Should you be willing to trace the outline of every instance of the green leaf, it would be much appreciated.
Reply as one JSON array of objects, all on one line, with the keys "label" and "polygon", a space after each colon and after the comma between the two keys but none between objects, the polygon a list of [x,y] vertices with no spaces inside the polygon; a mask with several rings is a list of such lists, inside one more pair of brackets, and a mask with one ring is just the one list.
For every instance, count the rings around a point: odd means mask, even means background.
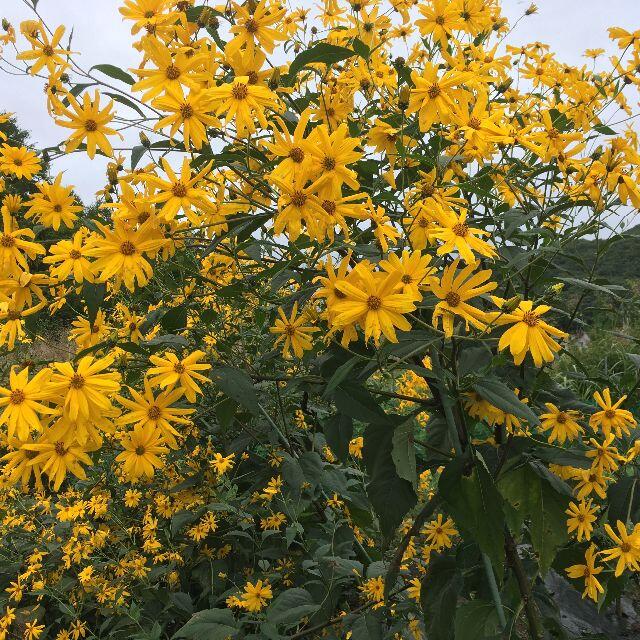
[{"label": "green leaf", "polygon": [[596,125],[592,128],[596,131],[605,135],[617,135],[616,131],[614,130],[610,127],[606,125],[600,124],[601,125]]},{"label": "green leaf", "polygon": [[135,83],[135,79],[128,73],[122,69],[112,64],[100,64],[92,67],[89,72],[93,71],[95,69],[110,77],[121,81],[129,85],[133,85]]},{"label": "green leaf", "polygon": [[300,70],[311,63],[322,63],[330,65],[356,55],[356,52],[350,49],[324,42],[321,42],[299,53],[289,67],[288,74],[291,79],[295,79],[295,77]]},{"label": "green leaf", "polygon": [[137,145],[132,148],[131,155],[131,172],[135,169],[140,161],[144,155],[146,151],[145,147],[141,145]]},{"label": "green leaf", "polygon": [[494,604],[479,600],[475,600],[458,606],[456,610],[454,623],[456,640],[480,640],[497,639],[501,637],[495,606]]},{"label": "green leaf", "polygon": [[346,362],[337,368],[329,380],[323,394],[325,398],[329,397],[336,387],[342,383],[356,365],[364,359],[357,355],[351,358]]},{"label": "green leaf", "polygon": [[566,529],[566,510],[571,492],[568,486],[535,461],[529,461],[512,468],[503,473],[498,482],[498,487],[501,494],[513,509],[509,516],[510,526],[514,527],[515,534],[519,534],[519,528],[525,520],[529,520],[529,531],[532,544],[537,555],[541,574],[545,575],[552,563],[558,548],[568,540]]},{"label": "green leaf", "polygon": [[223,428],[228,428],[233,422],[238,404],[234,399],[227,397],[217,404],[215,408],[216,417],[219,425]]},{"label": "green leaf", "polygon": [[187,623],[173,635],[174,640],[180,638],[199,640],[224,640],[229,637],[235,637],[239,631],[236,627],[236,623],[232,611],[228,609],[207,609],[195,613]]},{"label": "green leaf", "polygon": [[501,570],[504,560],[504,515],[501,497],[490,475],[481,459],[476,459],[470,475],[464,475],[469,462],[459,457],[449,463],[441,474],[438,486],[439,493],[444,500],[447,511],[470,540],[476,542],[482,551],[488,555],[496,569]]},{"label": "green leaf", "polygon": [[531,426],[538,425],[540,421],[536,414],[524,403],[520,400],[512,390],[503,383],[497,379],[488,377],[475,382],[473,386],[474,390],[483,398],[491,404],[508,413],[527,420]]},{"label": "green leaf", "polygon": [[625,288],[618,285],[600,285],[580,279],[569,277],[557,277],[557,279],[581,288],[604,293],[611,296],[617,300],[621,300],[621,297],[612,290],[614,289],[621,290],[625,290]]},{"label": "green leaf", "polygon": [[344,414],[338,413],[322,421],[323,431],[328,445],[332,451],[340,460],[344,461],[348,460],[349,454],[349,443],[353,436],[353,422],[352,418]]},{"label": "green leaf", "polygon": [[454,558],[450,556],[434,556],[430,561],[425,578],[422,583],[420,598],[429,640],[452,640],[454,629],[452,622],[455,618],[458,596],[462,586],[463,580]]},{"label": "green leaf", "polygon": [[383,534],[387,537],[391,536],[406,514],[417,503],[417,498],[411,483],[399,476],[392,458],[392,444],[393,430],[386,424],[370,424],[365,431],[363,453],[364,462],[371,480],[367,486],[367,493],[375,512],[378,517]]},{"label": "green leaf", "polygon": [[160,320],[161,327],[166,331],[170,333],[174,333],[186,327],[188,314],[187,307],[183,304],[178,306],[169,308]]},{"label": "green leaf", "polygon": [[417,489],[417,479],[416,460],[413,427],[413,420],[408,420],[394,429],[392,439],[392,457],[398,476],[408,481]]},{"label": "green leaf", "polygon": [[637,477],[624,476],[608,487],[607,494],[609,505],[607,515],[608,522],[614,527],[618,520],[627,523],[627,514],[630,515],[631,524],[635,523],[638,519],[638,514],[640,511],[640,483]]},{"label": "green leaf", "polygon": [[240,370],[229,366],[214,368],[211,372],[210,378],[222,393],[233,399],[248,410],[255,415],[260,415],[260,410],[257,395],[252,381],[247,374]]},{"label": "green leaf", "polygon": [[352,418],[367,423],[382,423],[389,424],[389,418],[367,390],[360,386],[353,384],[343,384],[335,389],[333,396],[334,402],[338,411]]},{"label": "green leaf", "polygon": [[282,592],[277,596],[267,610],[266,615],[268,621],[274,624],[298,624],[303,617],[309,616],[316,612],[320,606],[314,602],[312,596],[307,590],[300,588],[292,588]]},{"label": "green leaf", "polygon": [[364,615],[358,616],[351,626],[351,633],[350,640],[382,640],[384,636],[381,622],[375,614],[371,613],[365,613]]},{"label": "green leaf", "polygon": [[87,309],[89,323],[93,324],[96,319],[98,311],[103,303],[106,292],[106,284],[102,283],[90,283],[85,280],[82,290],[82,296]]}]

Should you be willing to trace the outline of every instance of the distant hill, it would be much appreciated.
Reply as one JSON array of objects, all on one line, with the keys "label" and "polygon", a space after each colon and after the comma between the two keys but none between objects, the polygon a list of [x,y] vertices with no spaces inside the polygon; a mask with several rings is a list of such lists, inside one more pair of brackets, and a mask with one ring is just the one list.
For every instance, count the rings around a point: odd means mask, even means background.
[{"label": "distant hill", "polygon": [[[601,279],[614,284],[621,284],[630,280],[640,280],[640,224],[627,230],[617,239],[611,243],[606,252],[600,259],[596,268],[596,279]],[[579,269],[587,272],[591,269],[596,253],[597,241],[580,239],[568,246],[564,253],[581,256],[587,267]],[[566,271],[573,273],[578,277],[584,277],[585,273],[576,273],[577,263],[564,255],[555,257],[554,263],[559,272]]]}]

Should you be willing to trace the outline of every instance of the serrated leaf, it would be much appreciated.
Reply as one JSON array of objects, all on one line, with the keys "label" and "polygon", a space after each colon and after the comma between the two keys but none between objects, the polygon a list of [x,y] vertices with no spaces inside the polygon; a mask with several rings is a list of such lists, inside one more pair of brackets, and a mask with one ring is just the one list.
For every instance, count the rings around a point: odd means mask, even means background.
[{"label": "serrated leaf", "polygon": [[230,366],[216,367],[211,372],[210,378],[222,393],[233,399],[256,416],[260,414],[260,410],[257,395],[252,381],[247,374],[240,370]]},{"label": "serrated leaf", "polygon": [[320,606],[314,602],[312,596],[307,590],[300,588],[292,588],[284,591],[277,596],[269,607],[266,612],[267,620],[274,624],[298,624],[303,617],[309,616],[316,612]]}]

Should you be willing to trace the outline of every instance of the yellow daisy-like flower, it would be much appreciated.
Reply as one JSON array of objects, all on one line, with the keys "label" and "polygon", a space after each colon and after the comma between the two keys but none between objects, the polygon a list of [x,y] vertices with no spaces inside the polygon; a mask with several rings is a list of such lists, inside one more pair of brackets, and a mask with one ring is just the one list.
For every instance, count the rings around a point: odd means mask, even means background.
[{"label": "yellow daisy-like flower", "polygon": [[592,544],[585,554],[585,564],[579,564],[568,567],[566,571],[569,577],[575,579],[584,579],[585,583],[585,588],[582,597],[589,597],[597,603],[599,593],[604,593],[604,589],[596,577],[600,573],[603,571],[603,567],[595,567],[596,555],[596,547]]},{"label": "yellow daisy-like flower", "polygon": [[5,143],[0,149],[0,172],[13,175],[19,179],[23,178],[29,180],[39,173],[42,167],[40,161],[35,152],[29,150],[25,147],[13,147]]},{"label": "yellow daisy-like flower", "polygon": [[164,445],[164,440],[161,430],[148,423],[144,426],[139,424],[120,442],[125,450],[116,457],[116,461],[123,463],[123,472],[132,480],[136,480],[142,476],[153,478],[155,468],[160,468],[165,465],[159,457],[169,451]]},{"label": "yellow daisy-like flower", "polygon": [[[514,359],[514,363],[518,365],[522,363],[527,353],[531,353],[535,366],[540,368],[544,363],[553,362],[554,354],[562,348],[553,338],[567,338],[569,334],[556,328],[542,320],[542,316],[552,308],[544,304],[533,308],[533,301],[521,301],[516,309],[511,312],[507,311],[491,312],[488,316],[495,325],[513,324],[500,338],[498,346],[500,350],[509,349]],[[505,305],[504,299],[493,296],[492,299],[496,305],[502,309]]]},{"label": "yellow daisy-like flower", "polygon": [[582,433],[583,429],[576,420],[580,417],[579,412],[571,410],[562,411],[554,403],[545,403],[548,412],[540,415],[541,423],[540,430],[545,431],[552,430],[548,437],[548,442],[552,443],[556,441],[560,444],[564,444],[566,440],[573,441]]},{"label": "yellow daisy-like flower", "polygon": [[637,423],[630,411],[620,408],[621,404],[626,400],[627,396],[623,395],[617,402],[613,402],[609,388],[605,388],[601,393],[597,391],[593,395],[595,400],[602,410],[595,413],[590,417],[589,424],[594,430],[599,428],[606,437],[613,431],[620,438],[623,434],[628,435],[631,427],[634,427]]},{"label": "yellow daisy-like flower", "polygon": [[34,428],[40,428],[40,415],[51,415],[56,411],[41,402],[52,398],[52,392],[49,383],[52,372],[49,368],[42,369],[29,380],[29,369],[25,368],[18,372],[12,367],[9,374],[9,388],[0,387],[0,407],[5,407],[0,419],[0,424],[8,424],[8,437],[12,438],[15,433],[19,439],[26,440],[29,436],[30,430]]},{"label": "yellow daisy-like flower", "polygon": [[122,136],[114,129],[106,125],[113,120],[115,114],[112,112],[113,100],[109,101],[102,109],[100,105],[100,94],[97,89],[92,100],[88,92],[83,94],[81,103],[69,92],[66,97],[69,102],[70,108],[66,108],[60,103],[58,110],[59,114],[67,119],[56,118],[57,125],[74,130],[65,143],[66,152],[70,153],[76,150],[84,141],[88,156],[93,159],[98,148],[107,156],[111,157],[113,153],[113,148],[107,136],[112,135]]},{"label": "yellow daisy-like flower", "polygon": [[270,332],[279,336],[274,343],[277,345],[282,342],[283,354],[285,358],[290,357],[290,351],[292,348],[296,357],[301,358],[304,351],[312,348],[312,343],[310,333],[318,331],[318,327],[308,326],[304,325],[307,319],[303,313],[298,316],[298,302],[296,301],[293,306],[290,318],[287,318],[282,308],[277,309],[280,317],[275,320],[275,325],[269,328]]},{"label": "yellow daisy-like flower", "polygon": [[240,598],[240,606],[250,612],[257,612],[264,608],[269,600],[273,597],[272,591],[270,586],[267,581],[257,580],[255,584],[249,582],[245,585],[243,593]]},{"label": "yellow daisy-like flower", "polygon": [[175,354],[165,351],[164,358],[154,355],[150,356],[150,362],[156,366],[151,368],[147,372],[150,385],[171,389],[177,386],[185,395],[190,402],[195,402],[197,393],[203,393],[196,381],[203,382],[210,382],[210,379],[198,372],[210,370],[211,365],[207,363],[197,362],[206,356],[204,352],[197,350],[180,360]]},{"label": "yellow daisy-like flower", "polygon": [[579,543],[583,537],[587,540],[591,540],[591,534],[593,530],[593,524],[597,519],[595,514],[597,510],[597,506],[594,507],[591,500],[582,500],[577,504],[571,501],[568,508],[565,512],[569,517],[567,521],[568,534],[575,532]]},{"label": "yellow daisy-like flower", "polygon": [[625,524],[618,520],[616,524],[617,530],[617,534],[609,524],[605,524],[605,531],[614,543],[614,547],[602,551],[604,561],[608,561],[617,559],[615,574],[616,577],[620,576],[626,568],[632,571],[640,571],[640,524],[636,524],[632,532],[628,534]]}]

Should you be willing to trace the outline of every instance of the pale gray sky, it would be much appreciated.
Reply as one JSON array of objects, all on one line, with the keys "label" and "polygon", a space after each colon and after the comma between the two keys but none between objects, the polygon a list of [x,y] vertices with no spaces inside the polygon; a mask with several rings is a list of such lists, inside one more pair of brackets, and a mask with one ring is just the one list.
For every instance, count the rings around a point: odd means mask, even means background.
[{"label": "pale gray sky", "polygon": [[[560,60],[573,64],[588,63],[582,56],[586,48],[604,48],[612,54],[616,47],[609,41],[606,29],[610,26],[622,26],[631,30],[640,28],[640,0],[537,0],[539,12],[522,20],[508,39],[510,44],[522,44],[537,40],[549,44]],[[137,66],[140,56],[131,46],[130,26],[122,21],[117,8],[122,4],[120,0],[39,0],[38,9],[51,28],[61,23],[74,30],[72,49],[80,54],[78,61],[85,70],[96,64],[109,63],[125,68]],[[47,114],[41,79],[9,75],[0,72],[0,111],[15,112],[21,125],[31,131],[33,143],[41,147],[53,145],[65,137],[65,130],[57,127]],[[66,170],[64,182],[73,185],[87,204],[93,201],[95,191],[104,185],[106,160],[98,155],[92,162],[83,152],[64,157],[56,162],[53,171]],[[0,16],[5,17],[18,29],[19,21],[34,17],[22,0],[0,0]],[[512,23],[520,16],[530,4],[530,0],[502,0],[503,11]],[[291,1],[292,6],[303,6],[312,4],[311,0]]]}]

